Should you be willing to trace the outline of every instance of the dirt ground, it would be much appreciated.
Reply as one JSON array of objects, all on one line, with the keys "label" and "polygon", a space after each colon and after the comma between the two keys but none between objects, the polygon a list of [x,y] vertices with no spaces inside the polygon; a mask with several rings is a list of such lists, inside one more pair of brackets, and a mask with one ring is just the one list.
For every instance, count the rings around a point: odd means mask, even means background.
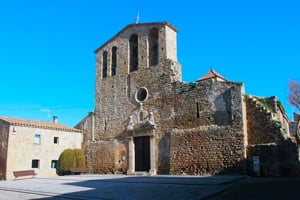
[{"label": "dirt ground", "polygon": [[266,200],[270,199],[275,200],[287,199],[300,200],[300,178],[248,178],[233,184],[230,188],[220,193],[216,194],[206,199],[211,200],[231,200],[235,199],[250,200]]}]

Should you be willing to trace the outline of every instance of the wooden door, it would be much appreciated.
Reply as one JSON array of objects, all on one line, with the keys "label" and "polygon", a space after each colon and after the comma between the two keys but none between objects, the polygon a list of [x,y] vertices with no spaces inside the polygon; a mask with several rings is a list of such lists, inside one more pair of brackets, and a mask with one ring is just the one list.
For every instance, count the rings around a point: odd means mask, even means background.
[{"label": "wooden door", "polygon": [[143,136],[141,137],[136,137],[134,138],[135,150],[135,171],[149,171],[150,169],[150,137],[148,136]]}]

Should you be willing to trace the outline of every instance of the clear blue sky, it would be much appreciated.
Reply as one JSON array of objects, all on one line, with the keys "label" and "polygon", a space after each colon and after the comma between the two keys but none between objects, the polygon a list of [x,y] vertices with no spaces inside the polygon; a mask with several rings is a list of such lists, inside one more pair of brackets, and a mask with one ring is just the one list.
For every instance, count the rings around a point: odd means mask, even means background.
[{"label": "clear blue sky", "polygon": [[117,0],[113,1],[85,0],[11,0],[0,2],[0,65],[1,69],[0,88],[1,93],[0,104],[0,115],[21,118],[47,121],[52,119],[48,116],[57,115],[60,123],[71,126],[75,125],[94,109],[95,67],[95,55],[93,51],[117,33],[128,24],[134,23],[138,10],[140,14],[140,23],[167,21],[178,29],[178,58],[183,70],[183,80],[187,82],[193,82],[206,73],[212,67],[223,76],[230,80],[245,83],[246,93],[261,96],[277,96],[284,106],[290,118],[294,109],[287,103],[288,85],[288,79],[300,80],[300,0],[280,0],[188,0],[184,1],[164,0]]}]

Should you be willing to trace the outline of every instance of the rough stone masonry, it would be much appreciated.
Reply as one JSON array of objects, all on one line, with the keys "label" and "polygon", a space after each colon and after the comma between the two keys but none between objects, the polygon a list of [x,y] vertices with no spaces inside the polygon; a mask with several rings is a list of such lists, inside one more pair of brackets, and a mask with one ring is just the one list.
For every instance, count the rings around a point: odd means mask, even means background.
[{"label": "rough stone masonry", "polygon": [[[156,23],[134,24],[127,26],[95,51],[96,55],[96,66],[95,111],[91,113],[75,127],[84,130],[84,148],[87,159],[87,165],[90,171],[96,173],[120,173],[135,174],[139,173],[160,174],[230,174],[234,173],[243,174],[247,173],[247,163],[253,155],[247,155],[248,136],[257,133],[253,130],[247,131],[246,95],[244,93],[244,84],[228,81],[212,70],[204,77],[193,83],[182,82],[181,66],[177,59],[177,29],[167,22]],[[277,135],[283,133],[280,128],[275,127]],[[264,125],[258,125],[258,129]],[[285,123],[284,118],[281,123]]]}]

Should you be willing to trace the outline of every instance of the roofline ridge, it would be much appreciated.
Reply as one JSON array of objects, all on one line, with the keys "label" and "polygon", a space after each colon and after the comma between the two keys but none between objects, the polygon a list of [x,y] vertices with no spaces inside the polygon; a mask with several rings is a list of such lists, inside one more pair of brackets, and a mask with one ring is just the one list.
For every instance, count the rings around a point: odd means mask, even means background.
[{"label": "roofline ridge", "polygon": [[5,117],[0,116],[0,120],[4,121],[10,124],[11,125],[16,126],[31,127],[47,129],[54,130],[58,130],[74,132],[81,132],[81,130],[61,124],[59,124],[51,122],[40,121],[36,120],[24,119],[17,118]]},{"label": "roofline ridge", "polygon": [[157,22],[141,23],[136,23],[138,24],[132,23],[127,25],[116,34],[112,37],[99,47],[95,50],[94,49],[94,53],[96,53],[102,48],[112,41],[122,33],[128,29],[129,28],[137,26],[141,26],[154,25],[158,25],[160,24],[165,25],[169,27],[175,31],[176,32],[178,32],[178,29],[177,29],[172,25],[168,22],[164,21],[165,22]]},{"label": "roofline ridge", "polygon": [[229,81],[221,75],[212,68],[202,77],[200,78],[195,82],[203,81],[208,79],[215,78],[212,76],[209,75],[212,74],[217,78],[219,78],[225,81]]}]

